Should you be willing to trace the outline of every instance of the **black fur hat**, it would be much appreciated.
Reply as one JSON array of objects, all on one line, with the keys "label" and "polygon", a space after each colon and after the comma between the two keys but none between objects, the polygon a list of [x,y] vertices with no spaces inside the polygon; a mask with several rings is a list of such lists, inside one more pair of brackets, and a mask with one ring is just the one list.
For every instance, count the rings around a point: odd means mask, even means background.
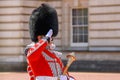
[{"label": "black fur hat", "polygon": [[30,16],[29,27],[31,39],[33,42],[37,42],[37,36],[40,35],[46,35],[46,34],[49,30],[50,29],[54,30],[53,31],[53,35],[51,36],[55,37],[58,33],[58,21],[57,14],[56,10],[47,4],[41,4],[41,6],[35,9],[32,13],[31,18]]}]

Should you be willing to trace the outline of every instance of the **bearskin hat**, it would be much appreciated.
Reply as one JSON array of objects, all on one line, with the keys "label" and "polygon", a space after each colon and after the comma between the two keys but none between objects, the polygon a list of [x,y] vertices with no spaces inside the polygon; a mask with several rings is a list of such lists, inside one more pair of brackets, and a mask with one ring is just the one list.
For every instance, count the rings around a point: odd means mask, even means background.
[{"label": "bearskin hat", "polygon": [[58,33],[58,22],[57,13],[55,9],[47,4],[40,4],[42,5],[34,10],[33,11],[30,17],[29,26],[29,28],[31,39],[33,42],[37,42],[37,36],[40,35],[46,35],[50,28],[51,29],[53,30],[53,35],[51,36],[55,37]]}]

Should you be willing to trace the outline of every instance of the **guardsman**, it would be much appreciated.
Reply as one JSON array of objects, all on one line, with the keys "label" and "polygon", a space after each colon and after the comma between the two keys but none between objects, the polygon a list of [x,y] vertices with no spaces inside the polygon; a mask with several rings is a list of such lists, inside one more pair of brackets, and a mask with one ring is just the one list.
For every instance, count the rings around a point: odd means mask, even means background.
[{"label": "guardsman", "polygon": [[68,77],[67,75],[65,76],[62,75],[64,68],[63,64],[61,60],[62,53],[59,52],[54,50],[55,46],[53,43],[53,39],[58,33],[58,21],[57,14],[56,10],[47,4],[41,4],[41,6],[37,8],[33,11],[31,16],[30,17],[29,26],[29,30],[32,42],[31,44],[26,46],[25,52],[27,60],[28,65],[27,70],[30,76],[30,80],[75,80],[73,79]]}]

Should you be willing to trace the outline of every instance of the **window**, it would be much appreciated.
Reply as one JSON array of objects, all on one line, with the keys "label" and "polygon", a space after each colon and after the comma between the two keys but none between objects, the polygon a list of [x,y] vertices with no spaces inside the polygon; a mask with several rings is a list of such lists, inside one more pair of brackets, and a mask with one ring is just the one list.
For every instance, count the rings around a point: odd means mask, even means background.
[{"label": "window", "polygon": [[71,33],[72,31],[71,38],[71,46],[88,46],[88,9],[86,8],[78,8],[76,9],[72,9],[72,15],[71,19],[72,23],[71,21],[72,27],[72,28],[71,31],[72,29]]}]

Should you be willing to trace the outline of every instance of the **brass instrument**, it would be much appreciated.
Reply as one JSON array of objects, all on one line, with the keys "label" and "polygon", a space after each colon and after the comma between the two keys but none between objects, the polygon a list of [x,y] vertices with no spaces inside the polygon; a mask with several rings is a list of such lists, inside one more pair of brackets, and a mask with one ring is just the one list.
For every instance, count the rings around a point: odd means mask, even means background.
[{"label": "brass instrument", "polygon": [[63,75],[66,75],[68,71],[68,69],[72,63],[76,60],[75,53],[71,52],[73,53],[71,53],[67,55],[68,61],[66,66],[63,72]]}]

